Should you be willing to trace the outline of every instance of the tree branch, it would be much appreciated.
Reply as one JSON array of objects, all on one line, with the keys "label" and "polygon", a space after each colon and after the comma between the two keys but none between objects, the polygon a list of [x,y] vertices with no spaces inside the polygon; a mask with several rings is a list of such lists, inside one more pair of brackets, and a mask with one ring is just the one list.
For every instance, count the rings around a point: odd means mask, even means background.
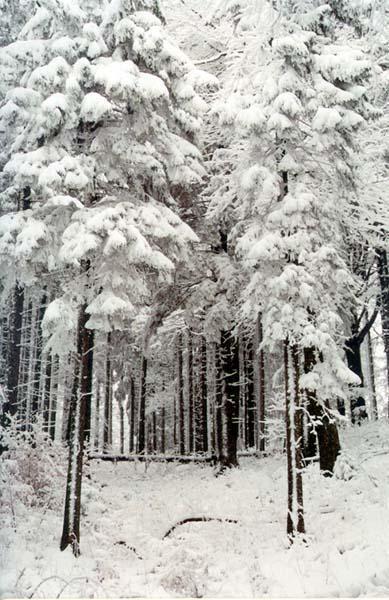
[{"label": "tree branch", "polygon": [[226,518],[208,517],[190,517],[192,518],[187,518],[180,521],[175,524],[171,527],[169,529],[162,538],[164,539],[170,535],[177,527],[187,523],[198,522],[207,522],[212,521],[232,523],[237,524],[238,520]]}]

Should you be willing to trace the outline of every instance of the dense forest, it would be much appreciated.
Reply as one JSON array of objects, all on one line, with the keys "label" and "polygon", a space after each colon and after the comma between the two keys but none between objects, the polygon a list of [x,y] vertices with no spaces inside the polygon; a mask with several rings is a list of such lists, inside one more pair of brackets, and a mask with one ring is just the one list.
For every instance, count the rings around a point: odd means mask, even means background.
[{"label": "dense forest", "polygon": [[[351,469],[342,440],[388,424],[389,340],[388,200],[389,168],[389,8],[384,0],[219,0],[208,3],[198,0],[12,0],[0,3],[0,380],[3,504],[10,515],[9,492],[23,504],[23,487],[43,506],[49,500],[51,479],[61,485],[62,534],[57,520],[57,546],[78,556],[89,553],[82,545],[84,492],[93,482],[92,469],[158,465],[211,472],[215,485],[242,469],[244,461],[253,461],[260,486],[262,465],[273,456],[282,460],[287,494],[278,498],[284,514],[282,526],[290,550],[297,544],[309,545],[311,525],[304,510],[304,482],[309,469],[318,469],[317,489]],[[166,535],[189,522],[220,521],[232,528],[238,519],[213,514],[192,514],[172,524]],[[197,595],[197,589],[181,589],[181,595]]]}]

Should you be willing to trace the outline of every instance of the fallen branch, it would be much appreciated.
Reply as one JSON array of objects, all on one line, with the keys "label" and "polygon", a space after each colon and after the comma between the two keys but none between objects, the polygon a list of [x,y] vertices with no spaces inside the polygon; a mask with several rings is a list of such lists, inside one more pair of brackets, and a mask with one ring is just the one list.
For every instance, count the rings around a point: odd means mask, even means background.
[{"label": "fallen branch", "polygon": [[124,546],[135,554],[135,555],[139,560],[143,560],[143,557],[137,552],[136,548],[132,546],[128,546],[126,542],[122,540],[115,542],[114,545],[120,545]]},{"label": "fallen branch", "polygon": [[238,520],[226,518],[208,517],[189,517],[191,518],[186,518],[178,522],[171,527],[169,529],[164,535],[162,539],[166,538],[178,527],[187,523],[198,522],[210,522],[208,521],[224,522],[238,524]]}]

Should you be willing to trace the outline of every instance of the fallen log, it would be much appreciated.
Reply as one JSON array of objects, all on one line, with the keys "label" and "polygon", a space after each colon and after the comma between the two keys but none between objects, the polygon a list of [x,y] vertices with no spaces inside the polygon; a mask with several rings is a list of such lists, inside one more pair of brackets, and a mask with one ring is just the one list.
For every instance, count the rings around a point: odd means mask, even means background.
[{"label": "fallen log", "polygon": [[164,539],[170,535],[176,528],[187,523],[198,522],[208,522],[213,521],[220,522],[224,522],[236,524],[239,522],[234,519],[225,518],[211,517],[190,517],[179,521],[169,528],[169,529],[164,535],[162,539]]},{"label": "fallen log", "polygon": [[133,462],[137,461],[142,462],[166,462],[189,463],[215,463],[215,456],[200,456],[193,455],[189,456],[171,455],[121,455],[99,454],[88,454],[88,460],[100,460],[114,462]]}]

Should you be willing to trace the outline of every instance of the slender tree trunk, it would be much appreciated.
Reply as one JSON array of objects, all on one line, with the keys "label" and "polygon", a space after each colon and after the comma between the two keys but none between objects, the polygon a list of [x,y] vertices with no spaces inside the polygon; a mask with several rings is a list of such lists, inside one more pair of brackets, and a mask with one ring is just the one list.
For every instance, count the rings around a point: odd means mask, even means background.
[{"label": "slender tree trunk", "polygon": [[[87,387],[87,393],[89,398],[92,399],[93,391],[93,367],[94,345],[94,330],[87,329],[86,335],[88,336],[87,340],[88,344],[87,354],[88,368],[88,378],[86,383]],[[91,410],[92,402],[88,400],[87,405],[86,419],[85,428],[85,437],[88,442],[90,442],[91,432]]]},{"label": "slender tree trunk", "polygon": [[96,452],[99,452],[100,446],[100,400],[101,394],[100,387],[100,383],[98,379],[96,379],[95,384],[95,421],[94,444],[94,448]]},{"label": "slender tree trunk", "polygon": [[75,374],[71,400],[70,415],[70,433],[68,470],[63,527],[60,549],[63,551],[68,545],[72,546],[73,554],[77,557],[80,553],[80,528],[81,492],[85,430],[87,408],[86,404],[90,401],[88,386],[89,368],[88,361],[89,333],[85,326],[88,319],[86,312],[86,304],[80,310],[77,331],[77,353],[75,367]]},{"label": "slender tree trunk", "polygon": [[161,412],[161,453],[165,455],[166,447],[166,424],[165,407],[162,407]]},{"label": "slender tree trunk", "polygon": [[223,466],[224,460],[223,429],[223,414],[224,384],[220,347],[215,350],[215,381],[216,385],[215,394],[215,422],[214,426],[215,432],[215,444],[216,456],[219,464]]},{"label": "slender tree trunk", "polygon": [[157,424],[156,411],[153,411],[152,416],[152,451],[155,455],[157,452]]},{"label": "slender tree trunk", "polygon": [[247,425],[247,439],[248,447],[253,448],[256,446],[255,439],[255,406],[254,383],[254,373],[253,369],[254,365],[254,357],[252,340],[249,339],[246,347],[245,366],[246,392],[246,403]]},{"label": "slender tree trunk", "polygon": [[[265,402],[266,392],[265,388],[266,384],[265,373],[265,367],[264,350],[260,347],[258,357],[259,392],[258,413],[258,430],[259,448],[260,452],[265,452]],[[261,345],[263,340],[263,332],[261,319],[259,315],[258,320],[258,339],[259,345]]]},{"label": "slender tree trunk", "polygon": [[16,415],[18,408],[19,374],[21,351],[21,336],[23,320],[24,292],[23,288],[16,284],[14,292],[12,312],[10,313],[8,339],[9,343],[8,352],[6,401],[3,405],[3,414],[2,425],[8,425],[8,415],[12,416]]},{"label": "slender tree trunk", "polygon": [[135,382],[133,377],[131,375],[130,382],[129,408],[129,414],[128,412],[129,420],[129,452],[132,453],[134,452],[135,420]]},{"label": "slender tree trunk", "polygon": [[44,364],[45,364],[45,374],[43,390],[43,430],[49,433],[50,411],[51,392],[52,376],[52,358],[50,353],[46,353]]},{"label": "slender tree trunk", "polygon": [[369,331],[367,335],[367,349],[369,364],[370,401],[371,411],[371,417],[375,422],[378,418],[377,394],[377,390],[375,381],[374,362],[373,349],[373,345],[371,337],[371,332]]},{"label": "slender tree trunk", "polygon": [[0,347],[1,345],[0,354],[1,359],[0,368],[0,383],[5,389],[6,385],[6,375],[8,359],[8,346],[9,342],[8,338],[9,328],[9,320],[8,316],[2,316],[1,321],[1,328]]},{"label": "slender tree trunk", "polygon": [[51,440],[55,441],[56,431],[57,402],[58,395],[59,375],[59,361],[58,356],[52,356],[52,369],[53,371],[51,375],[50,403],[49,410],[49,433]]},{"label": "slender tree trunk", "polygon": [[43,405],[45,405],[46,399],[46,389],[45,385],[46,373],[43,373],[42,349],[43,343],[41,329],[42,322],[46,308],[47,300],[46,294],[41,298],[37,318],[36,320],[32,314],[31,317],[31,334],[34,338],[35,351],[34,364],[34,378],[31,402],[31,416],[33,421],[37,417],[39,410],[39,400],[42,380],[44,381],[43,386]]},{"label": "slender tree trunk", "polygon": [[119,426],[120,446],[120,454],[124,454],[124,408],[122,403],[120,401],[119,406]]},{"label": "slender tree trunk", "polygon": [[285,384],[286,420],[286,442],[287,456],[288,490],[287,534],[291,543],[296,533],[304,535],[305,531],[303,505],[302,466],[301,445],[302,429],[301,420],[299,375],[299,359],[297,347],[295,346],[290,347],[288,341],[284,341],[284,350]]},{"label": "slender tree trunk", "polygon": [[232,336],[231,331],[223,331],[221,334],[221,344],[220,348],[222,365],[222,374],[224,386],[225,396],[223,404],[224,408],[225,426],[225,438],[224,449],[220,456],[222,467],[233,467],[238,466],[237,451],[237,444],[239,433],[239,395],[240,390],[239,369],[239,351],[237,342]]},{"label": "slender tree trunk", "polygon": [[178,333],[177,340],[177,347],[178,355],[177,353],[178,363],[177,367],[178,369],[178,380],[177,384],[178,402],[179,435],[179,451],[181,455],[185,455],[185,422],[184,399],[184,392],[183,369],[182,341],[182,335]]},{"label": "slender tree trunk", "polygon": [[36,409],[34,406],[34,393],[35,389],[34,372],[34,367],[36,364],[36,350],[37,346],[36,342],[37,338],[35,329],[36,321],[36,311],[33,307],[31,301],[28,304],[28,309],[24,311],[22,333],[21,343],[22,347],[21,361],[19,373],[18,415],[22,431],[30,431],[34,419],[38,414],[39,398],[39,394],[41,387],[41,369],[37,370],[36,377],[37,384],[36,391]]},{"label": "slender tree trunk", "polygon": [[[388,264],[387,251],[383,249],[377,249],[377,263],[380,286],[381,291],[380,296],[380,309],[384,347],[386,358],[387,382],[388,394],[389,392],[389,268]],[[388,412],[389,410],[389,403],[388,405]]]},{"label": "slender tree trunk", "polygon": [[[70,437],[70,420],[71,398],[71,393],[68,392],[73,388],[76,369],[74,357],[71,353],[68,357],[67,364],[64,370],[63,385],[63,401],[62,424],[62,441],[69,443]],[[71,383],[71,378],[72,376],[73,382]]]},{"label": "slender tree trunk", "polygon": [[377,398],[375,376],[373,351],[371,334],[370,330],[367,335],[367,348],[368,352],[369,372],[370,386],[371,408],[371,417],[374,421],[378,419],[378,413]]},{"label": "slender tree trunk", "polygon": [[201,415],[201,421],[202,441],[201,448],[203,452],[208,452],[208,397],[207,374],[207,351],[206,340],[204,336],[201,337],[200,356],[200,383]]},{"label": "slender tree trunk", "polygon": [[239,436],[243,447],[247,449],[247,422],[246,389],[246,380],[245,357],[245,353],[244,338],[242,333],[239,333],[238,342],[239,368],[239,404],[240,402],[239,411],[239,427],[240,431]]},{"label": "slender tree trunk", "polygon": [[187,351],[188,381],[188,408],[189,424],[188,428],[189,448],[189,452],[193,453],[195,444],[194,415],[194,397],[193,374],[193,354],[192,333],[189,328],[188,335]]},{"label": "slender tree trunk", "polygon": [[111,409],[110,405],[112,401],[112,396],[111,392],[112,384],[111,377],[112,375],[110,353],[111,351],[111,335],[110,331],[107,335],[106,362],[105,367],[105,388],[104,411],[104,425],[103,446],[104,452],[107,452],[111,442],[110,437],[111,425],[110,421],[111,413]]},{"label": "slender tree trunk", "polygon": [[146,410],[146,389],[147,367],[147,358],[142,354],[141,363],[141,370],[139,390],[139,403],[138,426],[138,446],[137,450],[139,454],[144,453],[146,449],[146,418],[145,414]]}]

